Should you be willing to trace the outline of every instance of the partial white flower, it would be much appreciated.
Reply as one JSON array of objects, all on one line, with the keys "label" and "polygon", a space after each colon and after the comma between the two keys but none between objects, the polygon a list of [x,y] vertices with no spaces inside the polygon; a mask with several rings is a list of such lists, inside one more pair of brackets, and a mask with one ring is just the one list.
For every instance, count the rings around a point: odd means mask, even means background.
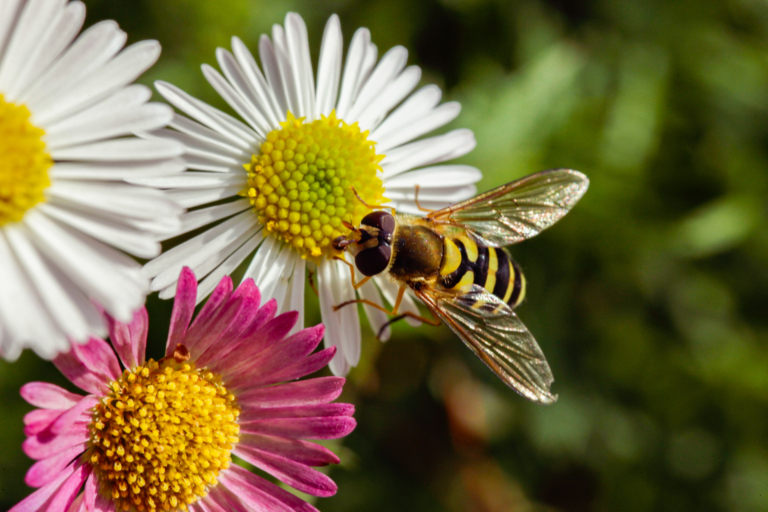
[{"label": "partial white flower", "polygon": [[83,3],[60,0],[1,0],[0,5],[0,356],[14,360],[26,346],[48,359],[69,348],[71,341],[84,343],[92,336],[104,336],[107,331],[99,306],[123,323],[131,320],[134,311],[143,305],[150,281],[141,273],[140,265],[121,251],[148,259],[160,253],[158,239],[178,230],[181,208],[156,189],[126,183],[129,178],[164,175],[183,171],[182,148],[176,142],[160,140],[149,141],[130,136],[133,132],[159,129],[171,120],[173,113],[167,105],[147,103],[152,93],[146,86],[128,85],[156,61],[161,49],[156,41],[143,41],[122,50],[127,37],[112,20],[97,23],[78,36],[86,14]]},{"label": "partial white flower", "polygon": [[[184,143],[186,165],[193,170],[175,177],[146,179],[142,183],[164,189],[183,206],[193,209],[183,217],[183,226],[177,235],[208,226],[202,233],[177,246],[147,264],[144,269],[162,298],[173,297],[181,267],[190,266],[201,280],[197,301],[208,295],[222,276],[230,273],[255,252],[244,276],[254,279],[265,296],[276,298],[280,311],[297,310],[301,316],[297,327],[302,327],[306,269],[316,272],[326,345],[340,348],[330,366],[335,374],[344,374],[359,361],[361,332],[357,308],[350,306],[333,312],[333,306],[356,297],[348,264],[330,259],[333,238],[348,232],[342,222],[356,224],[370,210],[354,196],[352,186],[369,205],[388,203],[402,212],[420,214],[413,200],[416,184],[421,187],[419,199],[423,207],[436,209],[475,195],[480,171],[464,165],[434,165],[467,154],[475,145],[474,135],[465,128],[426,138],[420,138],[456,118],[461,108],[457,102],[440,103],[441,90],[432,84],[413,92],[422,76],[418,66],[406,67],[407,50],[399,46],[388,51],[379,61],[368,30],[362,27],[354,35],[343,64],[342,35],[338,16],[332,16],[325,27],[316,78],[313,73],[306,27],[300,15],[289,13],[284,26],[274,25],[271,39],[263,34],[259,46],[261,69],[240,38],[232,38],[232,52],[219,48],[215,54],[223,74],[204,64],[203,75],[245,122],[217,110],[168,83],[158,82],[156,88],[167,100],[194,120],[178,114],[171,123],[172,130],[157,130],[150,137]],[[360,288],[360,296],[382,305],[382,294],[391,305],[398,288],[379,277]],[[375,333],[387,322],[387,314],[364,306]],[[400,309],[418,312],[412,297],[407,297]]]}]

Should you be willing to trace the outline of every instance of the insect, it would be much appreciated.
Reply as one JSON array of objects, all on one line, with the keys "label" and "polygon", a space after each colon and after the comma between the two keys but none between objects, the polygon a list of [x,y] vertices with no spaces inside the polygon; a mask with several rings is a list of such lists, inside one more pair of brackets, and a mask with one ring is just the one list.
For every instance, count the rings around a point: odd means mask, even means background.
[{"label": "insect", "polygon": [[[429,212],[424,217],[396,214],[393,208],[380,206],[362,219],[359,226],[346,225],[353,233],[334,239],[334,247],[341,252],[349,248],[354,255],[355,265],[351,264],[353,285],[358,288],[374,276],[383,274],[400,286],[392,312],[368,300],[360,299],[338,304],[335,309],[357,303],[364,303],[396,316],[386,325],[408,316],[433,325],[444,321],[487,366],[510,387],[528,399],[543,403],[553,403],[558,397],[550,392],[553,376],[543,353],[532,335],[514,312],[525,296],[526,282],[522,271],[504,247],[535,236],[559,220],[574,206],[587,190],[590,181],[581,172],[565,169],[554,169],[533,174],[443,209]],[[399,306],[407,287],[433,312],[434,319],[423,318],[409,312],[398,315]],[[366,277],[355,284],[355,268]]]}]

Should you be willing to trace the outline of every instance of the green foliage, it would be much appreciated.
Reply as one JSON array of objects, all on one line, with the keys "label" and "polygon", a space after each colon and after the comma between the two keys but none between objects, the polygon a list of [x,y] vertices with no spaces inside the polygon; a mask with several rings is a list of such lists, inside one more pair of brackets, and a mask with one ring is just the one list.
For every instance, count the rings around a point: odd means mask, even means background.
[{"label": "green foliage", "polygon": [[[357,404],[358,429],[344,442],[342,467],[330,470],[340,487],[337,496],[317,502],[323,511],[505,511],[562,510],[762,511],[768,509],[768,186],[768,5],[757,0],[671,1],[398,0],[268,1],[246,0],[88,0],[88,22],[115,18],[134,41],[150,37],[161,41],[165,54],[144,80],[166,79],[220,108],[227,108],[199,72],[200,63],[215,63],[214,50],[236,34],[255,50],[259,36],[293,9],[305,16],[315,59],[327,15],[339,13],[347,43],[357,26],[369,26],[380,53],[398,43],[411,50],[409,62],[424,67],[424,81],[440,84],[447,98],[460,100],[465,108],[454,125],[474,129],[479,145],[463,161],[484,170],[481,191],[544,168],[571,167],[588,174],[593,185],[571,214],[545,234],[511,249],[528,276],[528,299],[518,312],[542,345],[554,372],[560,400],[549,408],[528,403],[506,388],[444,328],[396,326],[392,340],[382,346],[369,335],[364,340],[364,361],[351,375],[346,398]],[[26,354],[17,364],[0,363],[0,393],[4,397],[0,467],[0,509],[28,494],[22,476],[30,464],[19,448],[25,406],[16,392],[23,381],[60,379],[52,366]],[[153,351],[162,341],[169,307],[150,300]]]}]

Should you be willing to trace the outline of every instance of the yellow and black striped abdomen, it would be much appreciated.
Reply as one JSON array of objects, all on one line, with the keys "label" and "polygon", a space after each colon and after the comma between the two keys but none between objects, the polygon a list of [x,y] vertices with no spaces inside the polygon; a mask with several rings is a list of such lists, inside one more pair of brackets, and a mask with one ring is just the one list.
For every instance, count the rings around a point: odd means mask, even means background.
[{"label": "yellow and black striped abdomen", "polygon": [[485,246],[466,236],[462,235],[454,238],[444,237],[444,254],[440,269],[440,285],[447,289],[454,289],[469,288],[471,284],[478,284],[501,299],[513,308],[521,303],[525,295],[525,278],[517,263],[511,258],[508,252],[504,249]]}]

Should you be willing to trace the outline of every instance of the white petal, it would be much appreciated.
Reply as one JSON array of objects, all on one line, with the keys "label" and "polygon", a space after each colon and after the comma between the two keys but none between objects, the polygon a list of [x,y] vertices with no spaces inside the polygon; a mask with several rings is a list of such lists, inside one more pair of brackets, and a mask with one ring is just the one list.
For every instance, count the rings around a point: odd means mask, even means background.
[{"label": "white petal", "polygon": [[17,90],[15,86],[20,76],[24,74],[30,65],[39,54],[41,41],[48,38],[52,26],[56,26],[63,12],[64,3],[60,0],[29,0],[18,20],[4,56],[0,64],[0,88],[8,101],[13,101],[17,98],[15,94]]},{"label": "white petal", "polygon": [[250,161],[250,154],[240,150],[236,155],[216,145],[207,140],[200,140],[187,134],[172,130],[162,128],[149,133],[142,134],[142,137],[149,140],[156,139],[171,140],[184,145],[185,157],[196,157],[210,162],[216,164],[222,164],[228,168],[236,168],[243,169],[242,165]]},{"label": "white petal", "polygon": [[180,173],[186,168],[183,162],[180,158],[157,160],[109,162],[92,162],[88,163],[78,162],[56,162],[49,171],[50,177],[55,180],[62,179],[76,179],[118,181],[125,180],[129,181],[134,177],[146,177],[163,176]]},{"label": "white petal", "polygon": [[[198,277],[202,277],[219,265],[248,239],[252,237],[261,230],[261,226],[252,222],[247,216],[198,249],[195,253],[190,255],[182,261],[167,268],[153,279],[151,286],[153,291],[160,290],[175,283],[184,265],[190,267]],[[207,272],[202,269],[203,264],[208,267]]]},{"label": "white petal", "polygon": [[[255,61],[254,57],[241,40],[236,37],[232,37],[232,45],[234,56],[249,85],[249,89],[255,96],[253,98],[254,104],[258,106],[267,118],[269,126],[275,128],[279,125],[280,119],[284,119],[285,113],[278,104],[275,94]],[[225,75],[228,73],[224,67]]]},{"label": "white petal", "polygon": [[258,249],[244,275],[245,278],[252,278],[261,291],[262,295],[266,297],[271,297],[273,290],[277,285],[283,273],[289,252],[281,256],[282,251],[287,249],[287,245],[273,236],[266,236],[264,242]]},{"label": "white petal", "polygon": [[369,77],[362,86],[352,107],[345,118],[350,123],[357,121],[366,108],[375,101],[379,101],[380,94],[395,78],[405,67],[407,62],[408,52],[403,46],[395,46],[384,55]]},{"label": "white petal", "polygon": [[185,213],[181,217],[181,223],[180,231],[173,235],[176,236],[199,228],[203,226],[217,221],[243,211],[251,207],[249,200],[244,198],[231,202],[197,210]]},{"label": "white petal", "polygon": [[288,55],[290,59],[294,81],[294,88],[297,92],[298,108],[301,117],[307,117],[310,121],[317,117],[315,102],[315,89],[313,71],[310,55],[310,51],[306,26],[300,15],[291,12],[286,15],[285,25]]},{"label": "white petal", "polygon": [[382,179],[387,180],[396,175],[408,170],[449,160],[473,150],[476,143],[472,131],[465,129],[458,129],[445,134],[414,142],[401,146],[390,152],[382,162],[383,175]]},{"label": "white petal", "polygon": [[52,151],[51,155],[56,161],[65,160],[75,160],[115,162],[123,160],[155,160],[180,156],[183,152],[183,146],[173,141],[165,140],[143,140],[135,138],[118,139],[98,142],[60,149]]},{"label": "white petal", "polygon": [[267,90],[271,91],[278,109],[278,119],[284,119],[286,113],[289,109],[288,103],[275,52],[272,42],[267,35],[261,35],[259,42],[259,52],[267,84]]},{"label": "white petal", "polygon": [[255,120],[253,126],[264,135],[276,127],[276,122],[272,121],[272,110],[267,96],[262,97],[248,78],[237,62],[236,58],[228,51],[221,48],[217,48],[216,53],[217,59],[225,76],[231,85],[236,90],[238,94],[244,101],[249,112]]},{"label": "white petal", "polygon": [[297,256],[291,280],[290,300],[288,310],[297,311],[299,315],[296,325],[292,330],[292,334],[304,328],[304,315],[306,267],[306,260]]},{"label": "white petal", "polygon": [[129,322],[135,310],[140,307],[148,290],[147,281],[140,276],[138,264],[126,256],[95,240],[81,234],[77,231],[59,224],[34,208],[26,213],[24,221],[33,235],[32,240],[34,244],[87,294],[103,306],[112,315],[122,322]]},{"label": "white petal", "polygon": [[[245,98],[216,70],[209,65],[203,64],[202,69],[203,75],[209,83],[219,94],[241,117],[247,121],[257,134],[262,141],[267,133],[271,131],[265,120],[259,111]],[[227,52],[220,48],[218,48],[217,54]]]},{"label": "white petal", "polygon": [[56,149],[118,137],[144,131],[153,130],[166,125],[171,120],[173,112],[168,105],[157,103],[151,103],[144,105],[126,108],[120,108],[112,104],[103,108],[91,109],[76,117],[69,118],[66,123],[58,124],[55,131],[46,131],[46,138],[49,142],[47,148],[52,151]]},{"label": "white petal", "polygon": [[415,139],[436,129],[448,123],[457,117],[460,112],[461,108],[460,104],[456,102],[449,102],[443,104],[406,126],[396,132],[387,135],[377,141],[376,151],[380,154],[384,154],[391,149],[405,143]]},{"label": "white petal", "polygon": [[224,199],[235,197],[243,190],[243,185],[231,185],[223,187],[207,190],[188,189],[182,190],[171,190],[166,192],[168,198],[185,208],[191,208]]},{"label": "white petal", "polygon": [[292,288],[293,270],[297,259],[300,259],[298,253],[292,249],[286,244],[281,244],[281,251],[274,263],[274,268],[277,272],[270,271],[265,277],[271,278],[268,282],[255,282],[266,300],[270,298],[275,299],[278,307],[277,314],[287,313],[290,302],[289,297],[290,289]]},{"label": "white petal", "polygon": [[[341,338],[340,343],[348,363],[351,366],[355,366],[359,363],[361,351],[361,329],[357,304],[346,306],[339,311],[341,314]],[[336,271],[336,280],[335,287],[340,293],[339,298],[341,303],[351,301],[356,299],[356,293],[351,280],[351,270],[349,266],[340,261],[335,261]]]},{"label": "white petal", "polygon": [[[388,315],[384,312],[364,303],[363,307],[372,329],[373,335],[378,335],[382,327],[387,323],[389,319]],[[373,281],[369,281],[359,288],[359,292],[362,299],[368,300],[384,308],[380,292]],[[391,330],[388,325],[381,334],[380,341],[386,341],[390,338]]]},{"label": "white petal", "polygon": [[[383,277],[377,277],[373,279],[381,291],[383,296],[393,308],[398,293],[399,287],[394,283]],[[416,315],[420,315],[420,312],[408,290],[404,295],[399,308],[399,312],[410,312]],[[410,317],[405,317],[406,322],[415,327],[421,326],[421,322]]]},{"label": "white petal", "polygon": [[243,173],[236,174],[232,173],[217,173],[189,171],[179,175],[141,178],[137,178],[131,181],[132,183],[162,189],[194,189],[223,187],[232,185],[236,185],[242,188],[247,186],[247,176]]},{"label": "white petal", "polygon": [[85,208],[133,218],[150,220],[161,216],[178,216],[181,212],[180,207],[168,199],[164,193],[158,190],[126,184],[95,181],[91,182],[78,180],[63,180],[55,182],[46,190],[46,194],[69,203],[81,204]]},{"label": "white petal", "polygon": [[329,19],[325,28],[321,45],[317,78],[317,91],[316,102],[318,114],[327,115],[334,109],[338,93],[343,54],[343,38],[338,16],[334,13]]},{"label": "white petal", "polygon": [[33,284],[15,256],[5,237],[4,233],[0,231],[0,277],[4,284],[0,297],[0,319],[8,331],[12,346],[3,349],[4,357],[16,357],[22,348],[27,347],[33,348],[41,357],[51,359],[59,352],[65,350],[68,344],[66,338],[55,327]]},{"label": "white petal", "polygon": [[197,303],[199,303],[212,292],[222,278],[232,272],[256,249],[258,245],[263,239],[263,231],[261,231],[247,241],[238,249],[233,253],[220,265],[210,273],[199,283],[198,288]]},{"label": "white petal", "polygon": [[256,133],[239,121],[191,96],[174,85],[161,81],[157,81],[154,86],[162,96],[174,106],[199,122],[218,132],[239,148],[250,151],[254,148],[254,142],[258,137]]},{"label": "white petal", "polygon": [[79,1],[72,1],[67,4],[55,25],[49,27],[46,36],[37,43],[35,55],[31,55],[23,70],[15,77],[13,86],[7,88],[7,99],[16,97],[46,70],[50,65],[76,37],[83,25],[86,11],[83,3]]},{"label": "white petal", "polygon": [[411,93],[418,83],[421,78],[421,69],[417,66],[409,66],[394,80],[390,83],[387,87],[359,116],[359,125],[362,131],[369,130],[373,131],[384,118],[389,111],[396,106]]},{"label": "white petal", "polygon": [[191,257],[208,243],[226,231],[231,229],[238,224],[249,219],[256,223],[251,213],[246,211],[221,223],[165,252],[145,265],[142,270],[142,274],[148,277],[155,277],[167,269],[173,266],[181,267],[187,259]]},{"label": "white petal", "polygon": [[50,105],[34,111],[34,121],[44,126],[56,121],[93,105],[129,84],[155,63],[160,54],[160,44],[156,41],[149,40],[139,42],[127,48],[108,63],[81,79],[71,87],[57,92],[57,97],[45,99]]},{"label": "white petal", "polygon": [[[476,187],[472,184],[459,187],[429,188],[425,188],[420,191],[418,196],[419,202],[423,205],[430,202],[434,202],[447,204],[461,201],[476,194]],[[415,197],[416,193],[415,188],[398,189],[387,187],[386,197],[395,203],[406,203],[415,204]]]},{"label": "white petal", "polygon": [[298,117],[303,117],[305,114],[301,108],[299,97],[300,92],[296,86],[296,81],[288,50],[285,31],[283,27],[277,24],[273,25],[272,36],[272,41],[274,56],[287,104],[288,110]]},{"label": "white petal", "polygon": [[105,216],[97,216],[81,211],[66,208],[53,202],[47,202],[38,206],[42,211],[51,217],[56,219],[105,243],[141,258],[152,258],[158,255],[161,251],[160,243],[147,233],[139,231]]},{"label": "white petal", "polygon": [[232,144],[230,140],[217,132],[184,116],[175,113],[173,120],[169,123],[169,127],[189,136],[189,141],[194,141],[193,147],[208,147],[214,152],[218,154],[231,156],[237,158],[245,156],[249,160],[252,152]]},{"label": "white petal", "polygon": [[[10,245],[18,256],[18,260],[25,269],[27,274],[37,290],[41,292],[40,297],[46,308],[60,328],[76,341],[85,342],[88,338],[90,331],[88,323],[82,314],[76,302],[70,296],[66,289],[62,287],[53,270],[29,241],[22,225],[10,226],[5,229],[5,234]],[[79,304],[88,303],[81,293]],[[90,304],[91,309],[96,309]]]},{"label": "white petal", "polygon": [[344,119],[354,100],[354,96],[357,90],[358,84],[361,80],[361,72],[366,55],[367,50],[370,44],[370,32],[365,28],[360,28],[354,34],[349,47],[346,60],[336,112],[337,117]]},{"label": "white petal", "polygon": [[3,60],[5,55],[5,50],[7,49],[8,43],[13,33],[20,12],[20,8],[22,4],[22,0],[5,0],[0,3],[0,60]]},{"label": "white petal", "polygon": [[478,182],[482,177],[482,173],[474,167],[465,165],[442,165],[440,166],[428,167],[400,174],[388,179],[383,183],[388,191],[394,189],[412,189],[418,184],[422,190],[430,188],[460,187]]},{"label": "white petal", "polygon": [[62,95],[71,94],[70,88],[85,77],[102,66],[115,56],[125,43],[126,35],[114,21],[108,20],[97,23],[83,32],[77,39],[30,88],[23,91],[18,100],[28,105],[31,111],[35,113],[34,122],[38,124],[45,124],[40,119],[46,119],[51,115],[44,113],[46,109],[50,108],[57,103]]},{"label": "white petal", "polygon": [[336,276],[334,261],[324,260],[318,265],[317,271],[319,298],[322,321],[325,327],[324,346],[327,348],[333,346],[337,346],[337,353],[328,365],[334,375],[346,375],[349,371],[349,364],[341,346],[342,328],[341,324],[342,320],[341,311],[333,311],[333,306],[340,303],[337,297],[340,293],[336,286]]},{"label": "white petal", "polygon": [[408,98],[379,125],[371,134],[371,140],[379,141],[387,136],[402,129],[428,113],[431,110],[439,103],[442,95],[440,88],[435,85],[427,85],[419,90]]}]

